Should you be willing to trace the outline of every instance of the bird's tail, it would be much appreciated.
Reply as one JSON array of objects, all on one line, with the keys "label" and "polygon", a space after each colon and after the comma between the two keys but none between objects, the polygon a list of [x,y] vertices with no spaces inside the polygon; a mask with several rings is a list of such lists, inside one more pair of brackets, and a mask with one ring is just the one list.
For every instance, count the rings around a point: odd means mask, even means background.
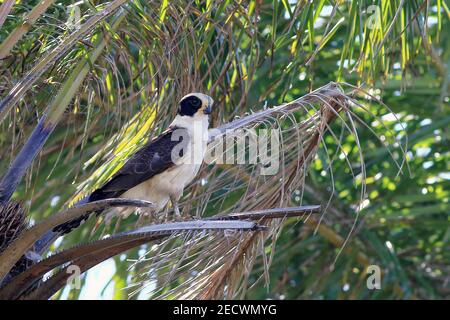
[{"label": "bird's tail", "polygon": [[[71,231],[80,226],[82,222],[88,219],[93,212],[89,212],[76,219],[66,222],[55,227],[49,231],[37,241],[35,243],[33,246],[32,251],[38,255],[42,255],[57,238],[71,232]],[[92,201],[90,195],[73,204],[76,205],[82,205],[88,203]],[[95,211],[98,215],[101,212]]]},{"label": "bird's tail", "polygon": [[[96,211],[89,212],[78,218],[73,220],[69,221],[57,226],[48,232],[35,243],[32,250],[33,253],[37,253],[38,255],[42,255],[45,250],[59,237],[71,232],[74,229],[80,226],[80,224],[88,219],[93,213],[99,214],[104,210],[94,210]],[[94,190],[90,195],[89,195],[75,203],[74,206],[86,204],[91,202],[108,198],[113,198],[118,196],[117,192],[109,192],[104,190],[104,187]],[[108,184],[104,185],[107,186]]]},{"label": "bird's tail", "polygon": [[[102,210],[97,210],[95,211],[86,213],[86,214],[76,219],[67,222],[57,226],[45,234],[38,240],[34,244],[25,254],[25,257],[35,263],[40,260],[42,255],[50,246],[57,238],[70,232],[74,229],[78,227],[81,223],[89,218],[92,213],[100,214]],[[75,203],[75,205],[82,205],[88,203],[92,201],[91,196],[88,196]],[[15,275],[8,274],[5,279],[5,280],[0,283],[0,286],[8,282]]]}]

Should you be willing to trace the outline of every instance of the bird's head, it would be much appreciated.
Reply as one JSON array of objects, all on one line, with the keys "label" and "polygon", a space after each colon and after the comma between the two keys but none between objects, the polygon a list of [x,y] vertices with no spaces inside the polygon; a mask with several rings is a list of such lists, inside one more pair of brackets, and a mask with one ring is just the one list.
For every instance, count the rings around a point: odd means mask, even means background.
[{"label": "bird's head", "polygon": [[188,116],[192,117],[205,116],[207,117],[212,111],[212,106],[214,102],[210,96],[200,93],[191,93],[186,95],[180,100],[178,110],[178,115],[183,116]]}]

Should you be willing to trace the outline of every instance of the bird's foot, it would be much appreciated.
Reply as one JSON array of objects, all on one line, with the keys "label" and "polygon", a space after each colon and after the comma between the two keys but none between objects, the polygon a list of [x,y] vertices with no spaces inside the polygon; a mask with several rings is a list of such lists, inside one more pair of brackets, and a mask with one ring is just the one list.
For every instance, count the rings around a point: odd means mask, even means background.
[{"label": "bird's foot", "polygon": [[175,221],[182,221],[183,219],[181,213],[178,211],[174,211],[173,216]]},{"label": "bird's foot", "polygon": [[179,203],[172,198],[171,200],[173,209],[173,216],[175,221],[180,221],[182,220],[182,216],[179,209],[178,204]]},{"label": "bird's foot", "polygon": [[158,221],[159,219],[158,215],[157,214],[154,210],[139,210],[138,213],[139,216],[138,221],[143,222],[146,220],[150,222]]}]

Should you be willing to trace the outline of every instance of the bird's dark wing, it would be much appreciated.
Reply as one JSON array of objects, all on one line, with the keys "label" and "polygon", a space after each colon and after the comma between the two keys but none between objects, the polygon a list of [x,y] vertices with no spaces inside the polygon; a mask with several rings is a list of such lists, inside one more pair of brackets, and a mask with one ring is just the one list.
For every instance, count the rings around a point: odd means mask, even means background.
[{"label": "bird's dark wing", "polygon": [[[89,197],[79,201],[85,203],[110,198],[118,197],[128,190],[160,173],[174,165],[172,157],[172,150],[177,147],[175,155],[181,157],[189,140],[189,136],[186,129],[176,127],[172,127],[163,132],[162,134],[150,141],[140,149],[134,153],[128,161],[124,165],[108,182],[98,189],[93,192]],[[44,251],[48,244],[55,240],[59,236],[68,233],[79,226],[81,222],[88,219],[92,212],[90,212],[78,218],[59,225],[49,232],[36,243],[35,247],[38,252]],[[96,211],[97,216],[103,210]]]},{"label": "bird's dark wing", "polygon": [[96,190],[90,195],[89,200],[94,201],[109,198],[114,198],[119,196],[128,190],[147,180],[173,166],[172,155],[173,148],[178,145],[177,150],[181,150],[178,155],[182,157],[182,151],[189,141],[189,136],[186,130],[178,127],[172,127],[167,130],[134,153],[131,157],[117,173],[105,184],[100,188]]}]

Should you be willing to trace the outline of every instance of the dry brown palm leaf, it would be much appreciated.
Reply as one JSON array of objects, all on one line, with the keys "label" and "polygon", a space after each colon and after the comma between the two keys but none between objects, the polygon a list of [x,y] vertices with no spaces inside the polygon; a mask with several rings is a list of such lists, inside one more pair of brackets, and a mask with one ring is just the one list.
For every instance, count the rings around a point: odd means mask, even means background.
[{"label": "dry brown palm leaf", "polygon": [[[363,90],[351,87],[351,94],[345,94],[340,84],[331,83],[292,102],[243,117],[223,126],[211,132],[211,147],[215,148],[223,139],[238,138],[242,135],[237,129],[250,129],[269,128],[278,131],[281,146],[279,152],[280,166],[275,175],[261,175],[261,169],[265,164],[258,163],[226,165],[219,161],[231,148],[234,157],[235,146],[228,146],[216,154],[215,165],[201,172],[201,184],[192,185],[185,194],[182,210],[201,215],[207,215],[211,212],[223,213],[250,210],[263,210],[293,205],[293,195],[296,191],[301,202],[309,164],[313,160],[320,145],[325,149],[331,178],[331,196],[333,195],[332,164],[336,155],[329,155],[324,138],[327,130],[334,140],[340,141],[330,126],[333,120],[340,123],[343,130],[354,136],[360,157],[358,166],[352,165],[339,142],[340,159],[347,161],[350,171],[360,188],[362,202],[365,196],[365,168],[355,122],[362,122],[355,112],[358,109],[367,112],[362,104],[354,98],[366,94]],[[207,299],[236,298],[245,295],[249,274],[258,256],[262,257],[265,272],[257,281],[264,278],[268,283],[268,269],[272,260],[277,238],[282,229],[283,221],[276,219],[266,222],[268,231],[263,234],[246,234],[222,239],[198,238],[184,242],[173,243],[168,240],[164,244],[153,248],[133,265],[134,282],[128,289],[132,297],[144,290],[145,297],[160,298]],[[329,203],[325,203],[323,213],[317,220],[319,226]],[[399,162],[392,156],[400,171],[403,167],[404,161]],[[247,159],[250,151],[248,145],[243,153]],[[358,214],[350,227],[352,231],[358,219]],[[398,143],[398,147],[404,156],[404,147]],[[164,257],[165,265],[158,263],[160,257]],[[343,248],[350,237],[351,231],[342,245]],[[323,232],[317,227],[318,233]]]},{"label": "dry brown palm leaf", "polygon": [[140,200],[116,199],[106,199],[104,200],[98,201],[73,207],[61,213],[53,215],[41,222],[24,231],[0,253],[0,281],[3,281],[4,277],[8,274],[14,265],[27,251],[31,249],[34,244],[55,227],[62,224],[73,220],[101,209],[105,209],[111,207],[125,206],[142,207],[150,207],[153,205],[149,202]]},{"label": "dry brown palm leaf", "polygon": [[[327,131],[338,143],[339,138],[330,127],[332,121],[340,122],[342,129],[354,137],[361,157],[357,173],[339,142],[337,146],[354,177],[359,176],[362,202],[365,195],[365,168],[355,122],[362,122],[353,109],[367,111],[354,97],[365,93],[357,88],[350,87],[351,95],[346,94],[340,85],[331,83],[292,102],[245,116],[211,131],[211,150],[216,149],[224,139],[226,147],[218,150],[211,159],[216,166],[201,170],[200,183],[191,185],[186,191],[182,204],[184,212],[195,213],[199,216],[216,213],[215,218],[234,212],[257,210],[265,214],[273,208],[288,207],[293,205],[292,193],[297,192],[301,201],[309,164],[315,159],[318,148],[322,143],[328,162],[332,188],[332,164],[336,155],[329,155],[324,138]],[[245,295],[248,277],[258,256],[262,256],[265,273],[257,280],[264,278],[268,283],[268,270],[273,257],[276,240],[282,229],[283,217],[271,220],[263,219],[269,230],[262,235],[229,233],[220,237],[195,232],[184,237],[170,237],[161,244],[152,247],[148,252],[132,265],[133,282],[127,289],[131,297],[142,293],[154,298],[193,298],[198,299],[233,298]],[[279,137],[280,149],[273,153],[279,161],[279,169],[271,175],[261,174],[270,163],[270,157],[258,157],[259,163],[240,163],[230,166],[220,161],[231,149],[234,158],[234,145],[228,145],[228,141],[232,141],[249,132],[248,140],[259,140],[255,129],[273,129],[271,134]],[[249,145],[244,144],[246,149],[238,151],[246,159],[251,157]],[[400,170],[404,163],[399,163],[394,159]],[[358,219],[356,215],[352,229]],[[318,220],[319,226],[323,215]]]},{"label": "dry brown palm leaf", "polygon": [[[127,288],[132,297],[142,292],[147,296],[154,299],[189,299],[194,298],[202,287],[203,283],[207,283],[212,274],[211,270],[216,270],[233,257],[235,253],[240,247],[244,233],[228,230],[221,234],[197,233],[176,238],[172,237],[157,245],[152,246],[150,250],[138,260],[134,262],[130,268],[135,270],[134,283]],[[224,220],[251,219],[263,223],[267,221],[297,217],[303,219],[311,214],[320,211],[320,206],[302,206],[298,207],[282,208],[237,213],[216,216],[206,219],[211,222],[217,219]],[[249,273],[251,268],[246,269]]]},{"label": "dry brown palm leaf", "polygon": [[[243,117],[212,131],[210,147],[216,151],[213,158],[216,165],[207,173],[203,170],[202,185],[194,185],[186,192],[182,210],[204,216],[205,211],[218,212],[222,215],[228,212],[255,210],[263,210],[291,205],[291,195],[293,190],[304,184],[307,165],[313,158],[325,132],[334,118],[340,117],[339,112],[346,107],[348,97],[337,84],[331,83],[295,101]],[[258,254],[262,255],[265,268],[265,277],[268,282],[267,272],[274,252],[274,245],[283,223],[283,219],[276,219],[269,221],[261,221],[269,227],[265,235],[247,234],[231,235],[221,238],[205,236],[181,240],[168,239],[162,244],[153,247],[132,266],[134,277],[133,282],[127,289],[131,296],[142,294],[148,297],[162,299],[172,298],[197,299],[233,298],[245,294],[248,277]],[[226,156],[228,150],[232,149],[234,158],[234,145],[217,149],[218,144],[223,146],[223,140],[232,141],[245,133],[238,129],[273,128],[279,134],[281,142],[280,167],[276,174],[264,176],[254,163],[229,166],[223,165],[220,157]],[[244,157],[249,157],[249,145],[241,151]],[[297,120],[299,112],[308,115],[302,122]],[[266,246],[269,240],[271,245],[267,255]],[[253,131],[248,138],[256,139]],[[212,184],[207,180],[215,175]],[[234,201],[226,201],[230,197]]]},{"label": "dry brown palm leaf", "polygon": [[31,292],[29,298],[36,299],[48,299],[65,284],[67,279],[70,275],[66,270],[71,266],[75,266],[80,270],[80,274],[108,258],[145,243],[170,237],[177,237],[182,233],[194,234],[197,232],[205,232],[225,230],[244,231],[258,231],[264,229],[253,222],[245,221],[189,221],[147,226],[136,230],[115,235],[102,240],[96,241],[69,249],[53,255],[46,259],[36,264],[16,277],[0,290],[0,299],[16,299],[27,293],[34,285],[36,281],[38,281],[48,272],[58,267],[63,266],[63,270],[57,273],[49,279],[44,282],[36,290]]},{"label": "dry brown palm leaf", "polygon": [[[108,258],[145,243],[166,238],[177,239],[182,237],[182,243],[187,243],[186,238],[192,238],[192,243],[199,244],[198,238],[202,239],[206,233],[213,243],[215,239],[223,239],[223,234],[216,231],[222,231],[226,237],[244,231],[258,231],[265,228],[253,222],[236,220],[250,220],[261,221],[270,219],[308,215],[319,210],[320,206],[302,206],[304,207],[282,208],[278,209],[237,213],[215,217],[210,219],[168,223],[146,226],[135,230],[114,235],[105,239],[81,245],[65,250],[39,262],[15,277],[0,289],[0,299],[16,299],[26,297],[37,299],[49,298],[64,285],[70,274],[66,272],[58,272],[52,277],[41,284],[37,290],[33,291],[44,275],[58,267],[64,267],[63,271],[67,271],[70,266],[75,266],[80,270],[80,274]],[[165,260],[162,256],[157,264],[163,264]],[[109,205],[118,203],[110,202]],[[180,259],[179,264],[184,260]],[[176,251],[180,253],[180,248]]]}]

